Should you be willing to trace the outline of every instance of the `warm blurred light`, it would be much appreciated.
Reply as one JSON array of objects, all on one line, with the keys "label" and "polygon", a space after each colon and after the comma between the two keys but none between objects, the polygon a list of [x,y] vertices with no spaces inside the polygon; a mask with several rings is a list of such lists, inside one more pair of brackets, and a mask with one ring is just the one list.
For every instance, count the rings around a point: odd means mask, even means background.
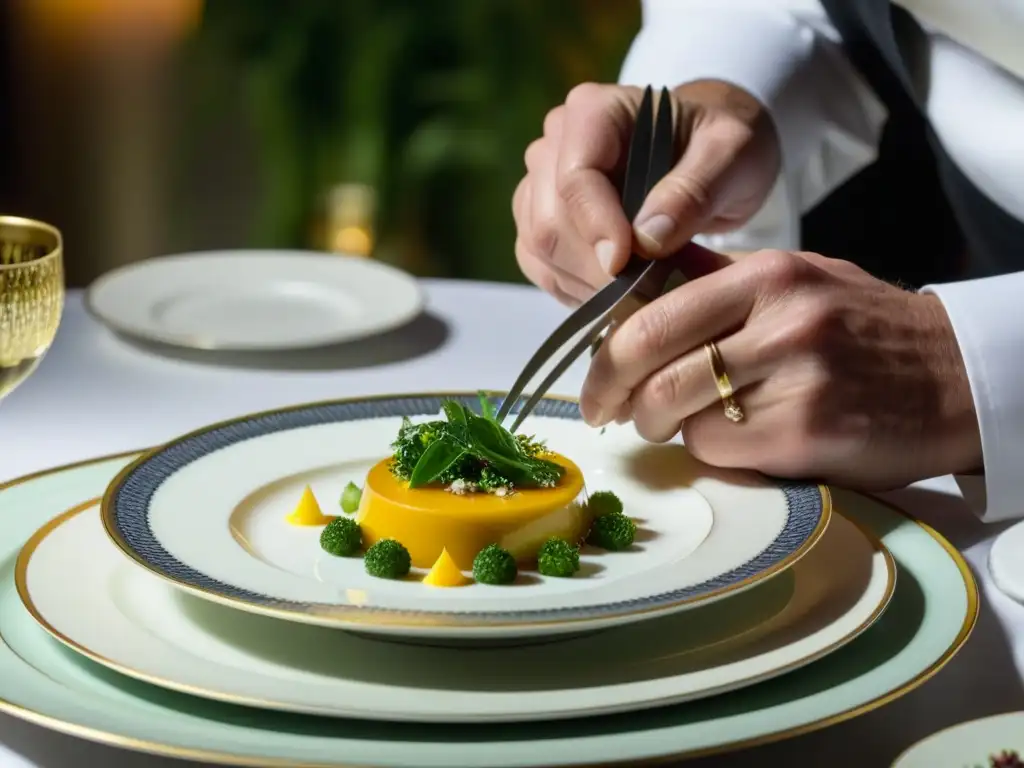
[{"label": "warm blurred light", "polygon": [[[162,251],[168,216],[170,160],[176,125],[173,60],[184,38],[199,24],[204,5],[201,0],[2,0],[11,11],[14,82],[22,121],[30,125],[18,140],[31,149],[33,170],[39,179],[32,183],[32,192],[43,200],[76,246],[67,263],[69,278],[79,282],[93,277],[99,269],[109,269]],[[37,172],[36,165],[43,165],[47,171]]]},{"label": "warm blurred light", "polygon": [[369,255],[373,248],[373,237],[369,231],[361,227],[349,226],[338,230],[333,237],[333,251],[361,255]]},{"label": "warm blurred light", "polygon": [[190,32],[198,25],[202,12],[202,0],[17,0],[17,11],[38,30],[67,39],[109,42],[114,39],[142,40],[146,42],[170,41],[175,40]]},{"label": "warm blurred light", "polygon": [[373,189],[365,185],[357,184],[342,184],[332,189],[328,196],[326,211],[326,241],[328,249],[335,252],[366,256],[372,255],[375,243],[374,229],[373,224],[376,212],[376,195]]}]

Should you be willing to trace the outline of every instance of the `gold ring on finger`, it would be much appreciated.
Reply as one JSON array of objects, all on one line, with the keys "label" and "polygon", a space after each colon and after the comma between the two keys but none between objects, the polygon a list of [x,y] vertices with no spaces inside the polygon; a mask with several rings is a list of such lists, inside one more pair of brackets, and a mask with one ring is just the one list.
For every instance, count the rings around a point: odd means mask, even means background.
[{"label": "gold ring on finger", "polygon": [[744,418],[744,413],[734,396],[734,390],[717,345],[713,342],[708,342],[704,346],[707,357],[724,410],[725,417],[735,423],[741,422]]}]

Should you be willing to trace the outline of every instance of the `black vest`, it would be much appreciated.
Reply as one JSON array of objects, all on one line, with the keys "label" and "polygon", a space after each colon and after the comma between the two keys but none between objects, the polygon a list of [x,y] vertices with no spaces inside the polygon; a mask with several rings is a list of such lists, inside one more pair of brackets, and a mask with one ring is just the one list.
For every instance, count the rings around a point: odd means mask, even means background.
[{"label": "black vest", "polygon": [[[918,261],[918,266],[909,263],[895,270],[907,269],[943,279],[984,276],[1024,270],[1024,223],[1009,214],[978,189],[947,156],[924,115],[917,95],[928,86],[913,82],[916,73],[927,72],[920,59],[926,54],[925,33],[908,12],[886,0],[822,0],[822,4],[841,36],[846,53],[889,111],[888,142],[883,138],[879,161],[886,161],[886,155],[904,154],[903,168],[917,163],[911,196],[900,201],[908,210],[933,203],[930,221],[910,218],[912,225],[941,231],[945,222],[934,217],[954,218],[964,242],[965,259],[953,264],[922,268],[930,254],[907,254],[904,258]],[[888,232],[872,232],[870,237],[887,238]],[[889,164],[900,168],[900,158]],[[899,215],[891,222],[898,227]]]}]

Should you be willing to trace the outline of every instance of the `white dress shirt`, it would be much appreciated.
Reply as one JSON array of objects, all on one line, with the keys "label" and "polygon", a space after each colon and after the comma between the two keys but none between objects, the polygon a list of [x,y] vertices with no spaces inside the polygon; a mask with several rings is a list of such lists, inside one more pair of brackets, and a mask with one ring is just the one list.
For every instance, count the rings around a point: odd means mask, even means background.
[{"label": "white dress shirt", "polygon": [[[644,23],[623,66],[622,83],[674,86],[697,79],[718,79],[734,83],[757,97],[770,110],[779,132],[783,161],[782,177],[760,212],[741,231],[705,240],[722,249],[799,248],[799,217],[874,158],[886,111],[842,53],[837,32],[816,0],[643,0]],[[948,155],[977,187],[1015,218],[1024,220],[1024,19],[1024,0],[899,0],[924,26],[930,38],[930,85],[924,101],[929,118]],[[943,301],[962,349],[980,424],[986,476],[957,478],[965,495],[985,521],[995,521],[1024,516],[1024,320],[1012,320],[1024,299],[1024,271],[1008,275],[925,287]]]}]

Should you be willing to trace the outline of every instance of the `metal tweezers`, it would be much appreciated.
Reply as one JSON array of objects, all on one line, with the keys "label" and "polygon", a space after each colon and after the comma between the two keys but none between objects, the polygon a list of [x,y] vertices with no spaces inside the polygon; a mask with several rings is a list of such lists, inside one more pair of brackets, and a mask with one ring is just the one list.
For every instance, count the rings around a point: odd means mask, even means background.
[{"label": "metal tweezers", "polygon": [[[567,344],[575,342],[571,348],[554,366],[517,413],[511,428],[514,432],[566,370],[588,349],[595,347],[612,327],[623,322],[638,309],[661,295],[675,267],[674,260],[647,260],[633,253],[624,269],[608,284],[570,315],[541,346],[526,365],[502,403],[496,417],[499,423],[504,422],[530,382]],[[652,88],[648,86],[644,92],[629,150],[621,203],[628,221],[633,222],[650,190],[671,170],[676,158],[676,147],[671,100],[667,89],[661,89],[656,118]]]}]

